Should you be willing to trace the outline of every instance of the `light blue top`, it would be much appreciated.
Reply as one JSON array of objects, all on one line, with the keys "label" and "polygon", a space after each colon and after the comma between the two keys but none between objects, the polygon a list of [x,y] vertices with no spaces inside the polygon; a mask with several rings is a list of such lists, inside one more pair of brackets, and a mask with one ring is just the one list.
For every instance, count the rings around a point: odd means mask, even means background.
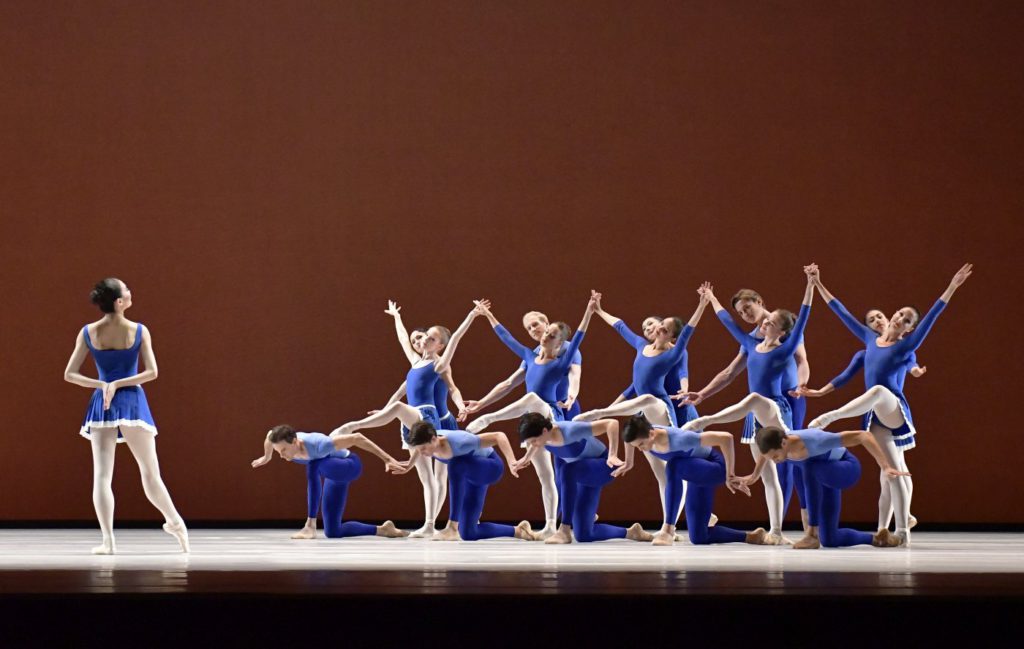
[{"label": "light blue top", "polygon": [[553,454],[566,462],[574,462],[582,459],[602,457],[607,451],[606,447],[593,436],[592,424],[587,422],[559,421],[555,425],[561,432],[563,439],[563,445],[554,445],[548,444],[544,447]]},{"label": "light blue top", "polygon": [[[481,448],[480,438],[476,435],[462,430],[446,430],[442,431],[437,431],[439,437],[447,440],[452,452],[452,459],[466,455],[473,455],[479,457],[488,457],[495,454],[494,449],[490,447],[486,448]],[[448,464],[449,459],[443,459],[437,456],[438,461]]]},{"label": "light blue top", "polygon": [[706,458],[710,456],[712,448],[701,445],[701,433],[690,431],[668,426],[656,426],[662,428],[668,432],[669,452],[660,452],[652,449],[651,453],[657,457],[667,460],[674,457],[689,457]]},{"label": "light blue top", "polygon": [[846,450],[843,446],[840,434],[829,432],[819,429],[792,430],[792,434],[800,438],[809,453],[806,459],[800,460],[790,457],[786,458],[794,461],[803,461],[807,460],[820,461],[836,461],[841,459]]},{"label": "light blue top", "polygon": [[350,451],[346,449],[339,450],[334,448],[333,442],[329,436],[316,432],[309,433],[301,432],[297,432],[296,435],[299,440],[302,441],[309,456],[309,459],[293,459],[292,461],[299,464],[307,464],[312,461],[319,460],[328,457],[340,457],[342,458],[350,456]]}]

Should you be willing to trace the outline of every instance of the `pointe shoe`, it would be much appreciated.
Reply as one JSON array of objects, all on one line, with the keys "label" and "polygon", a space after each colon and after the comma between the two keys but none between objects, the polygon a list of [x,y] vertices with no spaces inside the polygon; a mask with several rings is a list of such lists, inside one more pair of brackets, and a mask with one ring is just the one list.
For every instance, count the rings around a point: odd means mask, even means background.
[{"label": "pointe shoe", "polygon": [[909,515],[908,522],[908,529],[913,529],[918,524],[918,520],[915,516],[911,515]]},{"label": "pointe shoe", "polygon": [[719,517],[713,513],[710,516],[707,527],[708,526],[709,528],[715,526],[719,520]]},{"label": "pointe shoe", "polygon": [[436,531],[433,523],[427,523],[420,528],[411,532],[409,535],[410,538],[430,538],[435,535]]},{"label": "pointe shoe", "polygon": [[573,540],[570,533],[556,532],[542,541],[546,544],[571,544]]},{"label": "pointe shoe", "polygon": [[165,523],[162,527],[164,531],[174,537],[178,542],[182,552],[185,553],[190,553],[190,546],[187,529],[183,522],[179,522],[175,524]]},{"label": "pointe shoe", "polygon": [[529,521],[524,520],[515,526],[515,537],[523,540],[534,541],[542,540],[539,534],[533,531]]},{"label": "pointe shoe", "polygon": [[638,523],[635,523],[627,529],[626,539],[637,541],[651,541],[655,538],[653,534],[644,530],[642,526]]},{"label": "pointe shoe", "polygon": [[876,547],[898,547],[903,544],[904,539],[901,537],[890,533],[887,528],[883,528],[872,535],[872,545]]},{"label": "pointe shoe", "polygon": [[387,520],[378,528],[378,535],[387,538],[403,538],[411,535],[408,531],[399,529],[391,520]]},{"label": "pointe shoe", "polygon": [[764,538],[763,545],[793,545],[793,542],[789,539],[785,537],[780,533],[774,532],[768,532]]},{"label": "pointe shoe", "polygon": [[674,533],[670,534],[660,532],[654,535],[651,544],[655,546],[669,546],[673,545],[678,536],[678,535]]},{"label": "pointe shoe", "polygon": [[824,429],[834,421],[835,417],[830,413],[826,413],[814,419],[808,424],[808,428]]},{"label": "pointe shoe", "polygon": [[91,554],[96,555],[113,555],[116,553],[116,549],[115,545],[112,540],[109,543],[105,542],[98,546],[93,547],[91,550]]}]

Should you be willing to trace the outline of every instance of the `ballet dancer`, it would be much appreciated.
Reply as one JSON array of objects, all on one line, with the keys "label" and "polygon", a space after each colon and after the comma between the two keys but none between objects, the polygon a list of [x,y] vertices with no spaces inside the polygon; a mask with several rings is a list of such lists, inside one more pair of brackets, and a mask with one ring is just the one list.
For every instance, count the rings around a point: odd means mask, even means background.
[{"label": "ballet dancer", "polygon": [[253,469],[269,463],[275,451],[285,461],[306,465],[307,483],[307,519],[303,528],[293,535],[291,539],[314,539],[317,535],[317,518],[323,501],[324,534],[328,538],[337,538],[374,535],[391,538],[408,537],[408,532],[398,529],[390,519],[379,526],[353,521],[343,521],[349,486],[362,474],[362,464],[358,456],[349,450],[354,447],[368,451],[382,460],[386,468],[392,470],[404,470],[404,466],[362,434],[354,433],[331,438],[321,433],[296,432],[290,425],[278,425],[269,430],[264,441],[264,454],[251,462]]},{"label": "ballet dancer", "polygon": [[[487,432],[476,435],[460,430],[437,430],[431,422],[419,421],[410,428],[410,443],[414,454],[430,457],[448,465],[451,484],[450,516],[447,528],[433,536],[432,540],[459,540],[471,541],[501,537],[511,537],[532,541],[540,539],[532,530],[528,521],[522,521],[516,526],[480,522],[488,487],[500,481],[503,471],[503,463],[493,449],[497,446],[505,457],[513,477],[518,477],[518,470],[515,466],[516,459],[506,435],[501,432]],[[410,469],[411,459],[406,468],[395,471],[398,475]]]},{"label": "ballet dancer", "polygon": [[[595,522],[602,488],[613,480],[612,470],[623,463],[617,456],[619,437],[619,423],[613,419],[603,419],[591,422],[552,421],[546,413],[532,412],[520,416],[518,428],[520,436],[528,448],[527,453],[510,467],[519,470],[530,464],[530,456],[545,449],[551,452],[559,465],[558,478],[560,482],[562,521],[556,533],[544,540],[549,544],[570,544],[575,536],[576,542],[589,542],[620,538],[638,541],[649,541],[654,538],[637,523],[628,528]],[[596,435],[607,435],[608,447],[596,439]]]},{"label": "ballet dancer", "polygon": [[[796,390],[806,385],[810,377],[810,367],[804,342],[801,336],[797,342],[793,355],[786,361],[781,380],[782,395],[789,405],[793,426],[800,429],[803,425],[806,411],[806,399]],[[683,392],[673,397],[680,403],[696,405],[723,389],[747,369],[747,350],[741,345],[737,356],[703,388],[696,392]],[[763,298],[756,290],[742,289],[731,298],[731,306],[743,321],[755,326],[749,335],[762,340],[761,326],[772,312],[765,307]],[[801,520],[805,529],[808,524],[808,514],[805,504],[804,491],[800,465],[783,463],[776,467],[783,496],[782,515],[788,510],[793,492],[797,493],[800,508]],[[753,419],[748,417],[744,422],[743,440],[752,440],[755,427]],[[749,390],[754,391],[754,384],[748,375]]]},{"label": "ballet dancer", "polygon": [[[564,412],[559,403],[559,386],[568,374],[577,357],[578,351],[600,296],[593,291],[578,330],[566,346],[564,330],[556,324],[548,324],[541,337],[540,353],[518,342],[487,308],[482,309],[497,337],[526,364],[525,378],[527,394],[500,410],[479,417],[467,426],[468,431],[475,433],[485,430],[497,422],[515,419],[527,412],[543,412],[553,420],[564,420]],[[559,499],[557,473],[552,464],[550,453],[543,450],[530,456],[540,482],[545,516],[545,527],[538,533],[545,538],[555,533]],[[474,404],[473,412],[492,402],[495,389],[484,398]]]},{"label": "ballet dancer", "polygon": [[[65,381],[93,390],[79,434],[90,440],[93,454],[93,501],[102,535],[101,545],[93,548],[91,553],[107,555],[117,552],[113,531],[114,496],[111,485],[113,473],[116,443],[126,442],[139,467],[145,495],[166,519],[162,529],[175,538],[183,552],[190,552],[186,525],[176,509],[161,476],[155,442],[157,431],[142,385],[157,378],[158,370],[150,333],[147,327],[127,319],[124,312],[132,306],[132,293],[123,281],[115,278],[106,278],[96,284],[90,295],[91,300],[103,313],[101,319],[83,327],[77,336],[75,346],[64,372]],[[99,379],[88,378],[79,371],[91,351]],[[145,370],[140,372],[137,365],[141,354]]]},{"label": "ballet dancer", "polygon": [[[447,404],[450,395],[452,400],[460,411],[465,407],[461,392],[454,381],[451,367],[440,375],[441,380],[436,382],[434,388],[434,405],[438,412],[441,429],[454,430],[459,428],[456,418],[450,411]],[[410,344],[414,352],[422,357],[422,344],[427,335],[428,329],[420,327],[412,330],[409,334]],[[406,395],[406,382],[404,381],[387,402],[385,407],[399,400]],[[440,505],[444,500],[444,480],[441,484],[442,490],[438,499]],[[370,415],[380,412],[381,408],[366,412]]]},{"label": "ballet dancer", "polygon": [[845,547],[866,544],[882,547],[896,547],[903,544],[904,539],[883,528],[871,534],[839,526],[842,492],[857,483],[861,473],[860,461],[846,449],[860,445],[870,453],[887,479],[894,480],[907,475],[890,464],[872,434],[867,431],[851,431],[832,433],[814,428],[789,431],[777,426],[767,426],[758,430],[755,439],[761,454],[752,473],[742,480],[749,486],[757,480],[768,460],[775,462],[788,461],[803,462],[811,520],[807,535],[793,546],[797,549],[815,549],[819,547]]},{"label": "ballet dancer", "polygon": [[[924,317],[920,319],[917,310],[909,306],[899,309],[889,321],[882,334],[878,335],[873,329],[859,322],[823,285],[816,268],[813,277],[819,291],[842,322],[865,346],[864,373],[867,392],[841,408],[820,416],[811,422],[812,427],[825,428],[836,419],[869,414],[867,429],[874,435],[890,463],[902,472],[909,473],[904,453],[916,446],[916,432],[909,405],[902,391],[902,378],[913,353],[918,349],[954,293],[972,273],[972,264],[964,264],[954,276],[944,292]],[[879,528],[888,528],[891,506],[894,513],[897,534],[909,545],[910,504],[913,488],[908,474],[893,481],[880,476],[882,493],[879,500]]]},{"label": "ballet dancer", "polygon": [[[475,318],[481,314],[479,307],[475,306],[453,334],[449,336],[447,328],[436,326],[429,328],[422,342],[422,356],[417,355],[411,344],[401,321],[400,308],[393,302],[389,302],[387,313],[395,318],[396,331],[403,349],[412,366],[407,375],[406,382],[408,404],[397,401],[363,419],[346,423],[331,432],[331,436],[347,434],[363,429],[381,427],[397,419],[402,425],[403,447],[410,450],[410,455],[423,487],[425,521],[423,526],[410,534],[415,538],[429,537],[435,533],[435,522],[442,503],[438,501],[447,473],[447,468],[440,464],[436,471],[430,458],[412,453],[408,443],[408,432],[414,423],[421,420],[430,421],[437,429],[441,426],[434,400],[434,388],[436,383],[449,367],[456,348]],[[479,305],[488,305],[488,301],[482,300]]]},{"label": "ballet dancer", "polygon": [[[726,432],[691,432],[668,426],[654,426],[642,415],[633,415],[624,426],[623,439],[626,444],[625,463],[612,472],[612,477],[621,477],[633,467],[634,449],[649,452],[666,462],[667,485],[663,501],[677,508],[685,485],[687,529],[691,543],[697,545],[716,543],[744,542],[757,545],[763,544],[768,533],[761,527],[751,532],[743,532],[719,525],[710,526],[715,490],[723,483],[732,494],[738,491],[750,495],[749,488],[734,475],[734,451],[732,435]],[[676,524],[665,523],[652,540],[652,545],[672,545],[676,539]],[[675,521],[678,517],[678,511],[666,511],[665,521]]]},{"label": "ballet dancer", "polygon": [[[789,402],[781,389],[782,379],[786,368],[801,340],[809,317],[815,287],[809,271],[817,268],[812,265],[805,268],[807,282],[799,316],[795,318],[791,312],[781,309],[772,312],[762,321],[760,332],[763,338],[759,339],[744,333],[710,290],[705,291],[719,319],[733,337],[743,348],[751,392],[767,397],[774,406],[777,418],[787,429],[793,429],[792,412]],[[781,528],[784,515],[785,502],[776,467],[772,463],[764,474],[766,500],[770,522],[769,542],[785,543]],[[744,427],[742,442],[750,445],[752,455],[757,459],[759,452],[753,443],[753,430],[766,423],[755,416],[752,427]],[[691,427],[692,421],[683,428],[703,431],[703,427]],[[805,528],[809,526],[809,513],[802,516],[805,522]]]},{"label": "ballet dancer", "polygon": [[[576,417],[575,421],[591,421],[602,418],[631,416],[639,412],[645,415],[649,421],[658,426],[676,426],[676,411],[665,386],[678,376],[678,368],[686,351],[686,347],[709,302],[703,292],[710,291],[711,285],[706,282],[697,290],[700,296],[697,308],[688,322],[684,327],[680,318],[667,318],[660,321],[654,329],[652,343],[634,334],[622,320],[604,311],[599,301],[597,314],[617,331],[636,351],[633,369],[633,388],[639,396],[618,402],[606,408],[589,411]],[[670,504],[664,501],[667,490],[665,461],[647,451],[643,452],[657,480],[665,526],[674,526],[677,522],[685,492],[685,485],[679,495],[680,501]],[[669,511],[677,513],[674,518],[667,518]]]}]

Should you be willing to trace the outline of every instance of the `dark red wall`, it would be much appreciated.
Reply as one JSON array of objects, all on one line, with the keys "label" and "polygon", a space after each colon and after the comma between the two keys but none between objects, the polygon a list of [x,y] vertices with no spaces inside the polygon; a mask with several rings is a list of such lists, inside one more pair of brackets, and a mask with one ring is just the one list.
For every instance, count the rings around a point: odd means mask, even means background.
[{"label": "dark red wall", "polygon": [[[576,324],[592,287],[604,291],[606,308],[636,325],[648,312],[690,314],[699,282],[711,279],[723,298],[745,285],[761,290],[771,305],[796,307],[803,287],[802,264],[817,261],[826,282],[854,311],[930,305],[965,260],[977,266],[918,354],[929,374],[907,382],[921,445],[908,456],[916,484],[914,511],[924,521],[1024,522],[1015,500],[1023,488],[1018,427],[1021,306],[1022,8],[1015,3],[507,3],[15,2],[0,5],[0,198],[4,297],[1,311],[4,431],[0,517],[7,519],[90,519],[90,446],[76,434],[89,393],[60,379],[79,326],[97,317],[86,296],[93,281],[113,273],[130,283],[137,303],[130,316],[150,326],[162,373],[146,389],[161,432],[158,439],[165,479],[187,519],[302,518],[303,471],[278,460],[256,472],[249,467],[270,424],[326,430],[382,404],[407,370],[384,306],[398,299],[409,324],[457,324],[475,297],[486,296],[515,332],[522,312],[535,308]],[[584,406],[606,404],[629,382],[632,351],[605,325],[596,322],[585,343]],[[389,477],[369,458],[348,509],[352,517],[415,519],[422,515],[417,479]],[[518,364],[480,320],[454,360],[458,380],[467,397],[479,397]],[[806,337],[816,386],[828,381],[859,346],[818,300]],[[658,518],[654,481],[643,467],[605,491],[603,518]],[[735,345],[713,317],[707,317],[690,345],[692,381],[699,388],[733,357]],[[493,488],[488,518],[541,518],[537,480],[531,473]],[[120,519],[153,518],[127,450],[121,448],[115,485]],[[873,521],[878,482],[872,469],[846,500],[845,517]],[[764,518],[760,491],[750,500],[722,495],[715,509],[724,520]],[[703,407],[709,413],[746,393],[743,380]],[[858,394],[854,386],[811,405],[811,416]],[[400,453],[396,425],[374,433],[387,449]]]}]

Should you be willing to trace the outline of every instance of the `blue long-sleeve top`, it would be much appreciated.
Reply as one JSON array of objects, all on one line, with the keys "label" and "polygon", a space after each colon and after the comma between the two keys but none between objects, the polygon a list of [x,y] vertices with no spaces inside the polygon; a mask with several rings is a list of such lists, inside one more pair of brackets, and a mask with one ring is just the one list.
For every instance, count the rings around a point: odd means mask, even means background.
[{"label": "blue long-sleeve top", "polygon": [[[830,381],[834,388],[838,389],[842,387],[851,380],[859,372],[863,369],[866,350],[860,350],[854,354],[848,366],[840,374]],[[917,354],[912,352],[903,367],[898,379],[898,383],[901,391],[904,385],[906,373],[918,365],[916,355]]]},{"label": "blue long-sleeve top", "polygon": [[879,346],[877,333],[855,318],[837,298],[829,301],[829,306],[842,322],[865,346],[864,367],[865,385],[869,388],[879,384],[901,395],[906,366],[912,355],[924,341],[946,304],[943,300],[939,299],[918,323],[916,328],[894,344],[889,346]]},{"label": "blue long-sleeve top", "polygon": [[[679,362],[665,377],[665,392],[670,395],[676,394],[679,390],[681,385],[681,380],[688,378],[688,352],[684,351]],[[632,382],[621,395],[626,399],[630,399],[638,396]]]},{"label": "blue long-sleeve top", "polygon": [[810,313],[810,305],[802,305],[794,327],[778,346],[767,352],[759,352],[756,348],[762,341],[742,331],[727,311],[723,309],[715,312],[719,319],[746,353],[748,382],[749,390],[764,396],[782,398],[782,381],[785,374],[787,365],[801,342]]},{"label": "blue long-sleeve top", "polygon": [[[648,356],[643,353],[649,342],[635,333],[620,319],[614,324],[614,328],[637,352],[634,360],[632,388],[637,395],[649,394],[666,399],[669,393],[666,389],[667,382],[674,373],[678,379],[678,367],[683,361],[687,345],[694,332],[694,328],[688,324],[683,327],[674,346],[655,356]],[[678,392],[678,383],[671,393]]]},{"label": "blue long-sleeve top", "polygon": [[570,367],[583,340],[585,331],[577,330],[563,353],[555,359],[543,364],[537,362],[539,355],[530,348],[523,345],[514,338],[503,325],[494,326],[494,332],[505,345],[524,361],[526,365],[526,390],[536,394],[547,403],[555,405],[558,401],[558,387],[563,378],[567,377]]}]

